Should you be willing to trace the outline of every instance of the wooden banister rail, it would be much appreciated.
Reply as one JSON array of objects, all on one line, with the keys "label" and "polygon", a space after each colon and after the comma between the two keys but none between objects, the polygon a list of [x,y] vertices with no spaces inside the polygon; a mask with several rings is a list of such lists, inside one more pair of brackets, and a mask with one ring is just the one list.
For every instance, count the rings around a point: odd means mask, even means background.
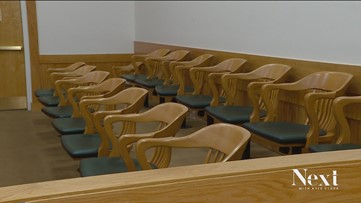
[{"label": "wooden banister rail", "polygon": [[352,200],[361,199],[361,150],[342,151],[284,156],[268,158],[263,158],[221,163],[180,167],[100,176],[94,177],[69,179],[13,186],[0,188],[0,202],[137,202],[274,202],[295,200],[297,202],[310,202],[314,200],[322,202],[339,202],[343,200]]}]

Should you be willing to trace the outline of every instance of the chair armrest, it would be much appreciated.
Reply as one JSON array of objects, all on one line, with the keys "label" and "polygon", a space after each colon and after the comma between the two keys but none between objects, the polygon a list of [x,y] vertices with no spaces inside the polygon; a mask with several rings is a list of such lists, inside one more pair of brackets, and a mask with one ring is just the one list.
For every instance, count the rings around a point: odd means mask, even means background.
[{"label": "chair armrest", "polygon": [[142,134],[125,134],[120,137],[118,146],[119,152],[121,155],[128,169],[128,171],[136,171],[137,169],[129,153],[128,147],[132,144],[136,143],[138,141],[145,138],[152,138],[154,135],[154,133],[144,133]]},{"label": "chair armrest", "polygon": [[[323,109],[320,111],[325,111],[325,109],[333,108],[332,107],[333,99],[335,99],[337,95],[336,92],[310,92],[312,93],[307,93],[304,98],[305,100],[305,109],[309,119],[310,126],[310,130],[308,134],[307,135],[307,139],[306,146],[310,146],[312,144],[316,144],[318,143],[320,127],[318,109]],[[323,99],[322,103],[316,101],[321,99]],[[321,118],[322,120],[323,116],[321,113]],[[331,112],[326,112],[329,113]]]},{"label": "chair armrest", "polygon": [[134,64],[128,64],[130,65],[122,66],[113,66],[112,69],[113,70],[113,74],[118,77],[122,76],[123,74],[127,74],[132,73],[136,70],[135,69],[133,65]]},{"label": "chair armrest", "polygon": [[253,109],[252,113],[250,117],[250,122],[256,122],[260,121],[261,102],[261,90],[263,85],[267,84],[271,84],[275,81],[268,81],[266,82],[252,82],[248,84],[247,89],[248,97],[249,97],[252,104]]},{"label": "chair armrest", "polygon": [[176,79],[177,80],[179,84],[179,88],[177,92],[177,95],[184,95],[185,93],[185,89],[186,83],[185,85],[184,71],[188,71],[192,68],[194,67],[190,66],[176,66],[175,68],[174,66],[174,71]]},{"label": "chair armrest", "polygon": [[336,141],[337,144],[343,144],[350,143],[351,139],[351,134],[349,125],[345,115],[344,107],[351,104],[361,104],[361,96],[341,96],[336,98],[333,102],[333,111],[338,124],[339,124],[339,130],[340,130],[338,139]]},{"label": "chair armrest", "polygon": [[220,94],[217,87],[216,83],[219,82],[217,83],[221,84],[221,77],[226,73],[210,73],[208,76],[208,81],[210,88],[212,92],[212,100],[210,104],[210,106],[215,106],[219,105],[219,98]]},{"label": "chair armrest", "polygon": [[[147,170],[152,169],[152,168],[147,159],[146,155],[146,151],[150,148],[161,146],[164,147],[172,147],[171,141],[179,139],[178,138],[170,137],[166,137],[164,138],[144,138],[138,141],[136,145],[136,154],[138,161],[141,166],[143,170]],[[164,156],[161,158],[165,158],[165,165],[168,166],[170,161],[170,153],[168,156]]]}]

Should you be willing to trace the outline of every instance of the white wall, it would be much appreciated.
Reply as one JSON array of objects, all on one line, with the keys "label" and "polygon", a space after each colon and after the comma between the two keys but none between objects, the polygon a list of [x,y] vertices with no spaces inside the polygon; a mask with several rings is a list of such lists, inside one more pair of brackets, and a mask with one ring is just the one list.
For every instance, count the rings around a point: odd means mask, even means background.
[{"label": "white wall", "polygon": [[281,57],[361,65],[361,2],[237,2],[212,2],[208,1],[200,2],[189,1],[185,2],[143,2],[135,2],[135,40],[203,48]]},{"label": "white wall", "polygon": [[38,22],[39,46],[40,54],[96,54],[119,53],[133,53],[134,49],[133,43],[134,39],[134,1],[36,1]]}]

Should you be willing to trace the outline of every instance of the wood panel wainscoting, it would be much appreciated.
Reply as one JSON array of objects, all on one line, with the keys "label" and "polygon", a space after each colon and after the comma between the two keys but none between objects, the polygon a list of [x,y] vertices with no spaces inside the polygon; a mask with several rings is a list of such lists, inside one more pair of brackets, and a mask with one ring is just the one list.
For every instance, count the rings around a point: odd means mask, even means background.
[{"label": "wood panel wainscoting", "polygon": [[[52,68],[63,68],[75,62],[84,62],[89,65],[94,65],[97,67],[96,70],[108,71],[108,72],[112,73],[112,66],[119,66],[128,65],[131,61],[131,54],[91,54],[87,55],[39,55],[39,63],[40,65],[36,68],[32,67],[37,74],[32,76],[33,84],[32,83],[33,90],[40,88],[47,88],[51,87],[48,75],[47,74],[47,69]],[[41,109],[41,105],[33,94],[33,102],[32,107],[33,111],[37,111]]]},{"label": "wood panel wainscoting", "polygon": [[245,160],[222,163],[198,165],[124,173],[91,177],[70,179],[12,186],[0,188],[0,202],[28,202],[39,203],[50,202],[54,203],[59,202],[148,202],[243,202],[283,202],[287,201],[302,202],[354,202],[361,199],[361,150],[348,150],[335,152],[315,153]]},{"label": "wood panel wainscoting", "polygon": [[[346,95],[361,95],[361,70],[361,66],[341,64],[330,63],[283,58],[247,54],[245,53],[238,53],[189,47],[164,44],[160,44],[147,42],[135,41],[134,44],[134,49],[135,53],[148,53],[159,48],[167,48],[171,50],[185,49],[190,51],[189,58],[190,60],[202,54],[208,53],[215,55],[215,64],[225,59],[235,57],[243,58],[247,60],[245,71],[250,71],[265,64],[274,63],[286,64],[291,66],[292,68],[287,77],[286,82],[292,82],[298,80],[309,74],[320,71],[333,71],[350,73],[354,75],[349,86]],[[347,111],[347,115],[351,121],[350,124],[352,135],[360,135],[360,136],[352,136],[352,143],[361,144],[361,105],[361,104],[356,108],[352,108],[352,111]],[[305,116],[302,109],[299,108],[299,104],[302,103],[297,95],[283,98],[285,103],[294,104],[295,108],[290,108],[290,105],[285,105],[285,107],[278,110],[286,112],[283,115],[287,116],[292,115],[297,115],[298,118],[294,120],[306,120],[301,116]]]}]

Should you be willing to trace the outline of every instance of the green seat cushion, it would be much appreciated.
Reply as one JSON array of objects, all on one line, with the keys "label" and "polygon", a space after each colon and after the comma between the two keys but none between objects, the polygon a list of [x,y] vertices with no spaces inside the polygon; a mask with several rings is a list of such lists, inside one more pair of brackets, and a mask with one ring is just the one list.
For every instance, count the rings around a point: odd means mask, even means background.
[{"label": "green seat cushion", "polygon": [[145,74],[125,74],[121,76],[121,78],[126,79],[126,80],[134,82],[136,79],[144,78],[144,79],[148,76]]},{"label": "green seat cushion", "polygon": [[[208,106],[210,106],[210,102],[212,101],[212,96],[204,95],[178,95],[180,96],[176,96],[176,100],[180,103],[181,103],[191,108],[204,108]],[[220,97],[220,102],[225,102],[225,98],[224,97]]]},{"label": "green seat cushion", "polygon": [[60,98],[57,96],[40,96],[42,97],[38,97],[39,102],[41,103],[45,106],[50,106],[55,107],[53,106],[58,106],[59,102],[60,102]]},{"label": "green seat cushion", "polygon": [[[159,96],[176,96],[177,94],[178,88],[179,90],[179,85],[159,85],[155,87],[155,90]],[[192,92],[194,90],[193,87],[187,86],[185,88],[186,93],[187,92]]]},{"label": "green seat cushion", "polygon": [[[225,123],[238,124],[249,122],[250,117],[252,113],[253,109],[252,107],[240,106],[217,106],[213,107],[209,106],[205,108],[206,112],[210,115]],[[260,117],[262,117],[266,116],[266,112],[262,110],[260,113]]]},{"label": "green seat cushion", "polygon": [[[301,124],[285,122],[254,122],[250,123],[244,123],[242,126],[252,132],[267,139],[274,141],[278,143],[285,144],[297,143],[304,144],[306,143],[306,136],[309,130],[309,126]],[[322,130],[320,132],[320,136],[326,135],[326,131]]]},{"label": "green seat cushion", "polygon": [[55,129],[62,135],[77,134],[81,134],[84,132],[86,124],[85,120],[82,118],[57,118],[52,120],[52,124]]},{"label": "green seat cushion", "polygon": [[361,149],[361,145],[351,144],[319,144],[315,145],[311,145],[309,148],[309,151],[312,152],[320,152],[333,151],[344,150],[357,149]]},{"label": "green seat cushion", "polygon": [[34,93],[36,97],[47,96],[53,96],[53,95],[55,91],[54,89],[37,89]]},{"label": "green seat cushion", "polygon": [[[124,159],[119,158],[99,157],[95,157],[93,158],[88,158],[80,160],[80,166],[79,168],[81,176],[85,177],[88,176],[93,176],[100,175],[117,173],[128,172],[128,170],[123,160]],[[136,159],[133,159],[135,165],[138,170],[142,169],[139,163]],[[156,166],[152,165],[152,168],[156,168]]]},{"label": "green seat cushion", "polygon": [[164,80],[156,78],[149,79],[145,78],[139,78],[135,80],[136,83],[149,88],[154,88],[158,85],[162,85],[164,82]]},{"label": "green seat cushion", "polygon": [[100,136],[97,134],[73,134],[75,135],[63,136],[61,138],[61,142],[64,148],[68,153],[71,157],[78,158],[92,157],[96,157],[97,156],[99,145],[100,147],[101,140]]},{"label": "green seat cushion", "polygon": [[72,106],[59,106],[55,107],[46,107],[42,108],[42,112],[51,117],[56,118],[68,118],[72,116],[73,110]]}]

